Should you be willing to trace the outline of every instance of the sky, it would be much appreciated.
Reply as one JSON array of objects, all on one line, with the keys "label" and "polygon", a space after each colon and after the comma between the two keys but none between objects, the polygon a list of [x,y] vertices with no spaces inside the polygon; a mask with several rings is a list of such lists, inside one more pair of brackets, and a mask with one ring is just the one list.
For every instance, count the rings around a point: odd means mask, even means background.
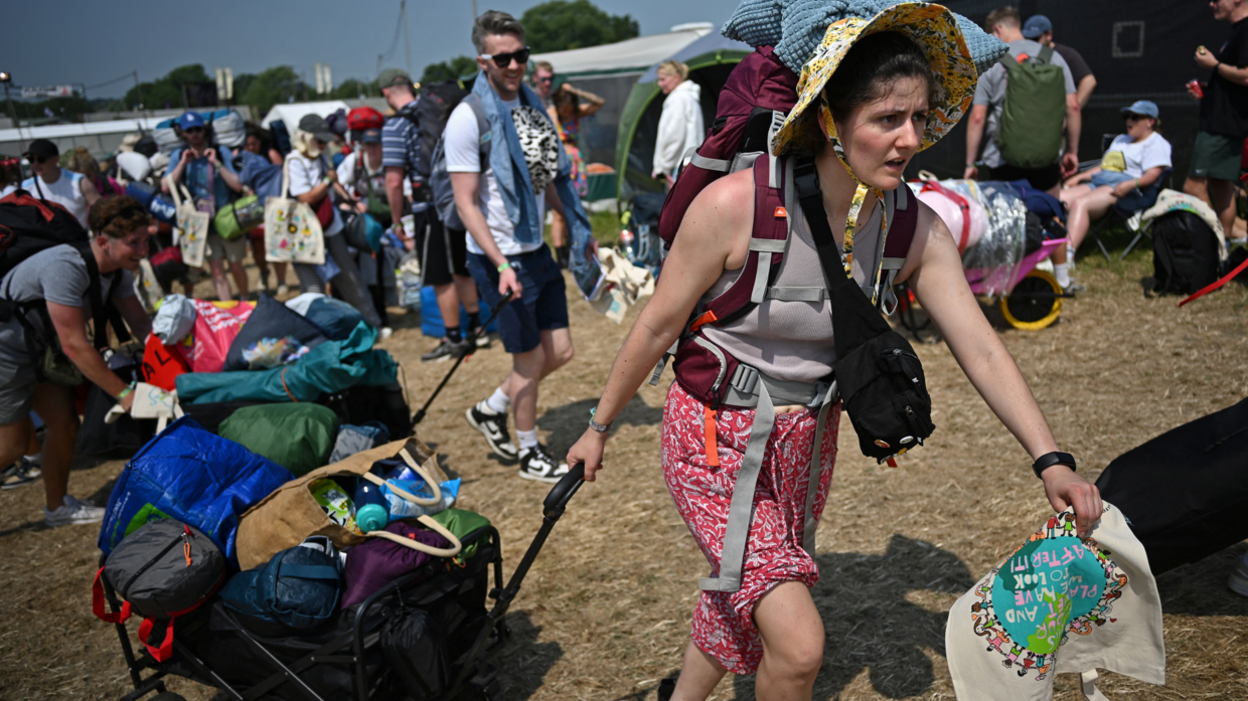
[{"label": "sky", "polygon": [[[321,0],[218,0],[199,4],[150,0],[128,0],[118,3],[78,0],[53,0],[45,2],[14,3],[6,8],[6,37],[0,44],[0,70],[12,73],[14,85],[85,84],[89,98],[119,97],[134,84],[128,75],[137,69],[140,81],[151,81],[182,65],[200,63],[212,77],[215,67],[230,67],[235,75],[258,72],[274,65],[290,65],[315,86],[313,65],[318,62],[330,65],[335,86],[351,77],[373,80],[378,72],[378,55],[390,50],[398,24],[399,0],[352,0],[348,2]],[[413,77],[418,79],[426,64],[474,53],[471,44],[472,0],[408,0],[408,29]],[[662,33],[679,23],[710,21],[720,26],[737,6],[739,0],[700,0],[691,3],[666,0],[594,0],[595,4],[610,14],[629,14],[639,22],[642,35]],[[477,11],[502,10],[517,16],[542,0],[477,0]],[[408,67],[401,28],[396,47],[383,66]],[[128,78],[104,87],[93,87],[121,77]]]}]

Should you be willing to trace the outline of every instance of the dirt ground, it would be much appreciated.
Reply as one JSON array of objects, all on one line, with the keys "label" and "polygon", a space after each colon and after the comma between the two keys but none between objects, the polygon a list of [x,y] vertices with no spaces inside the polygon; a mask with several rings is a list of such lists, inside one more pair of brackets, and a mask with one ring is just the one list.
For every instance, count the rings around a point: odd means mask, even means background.
[{"label": "dirt ground", "polygon": [[[1039,525],[1051,510],[1021,448],[985,407],[943,344],[917,347],[927,372],[937,430],[927,445],[904,458],[895,470],[857,455],[848,421],[830,499],[816,538],[822,579],[813,592],[829,635],[815,699],[950,699],[954,695],[942,648],[946,613],[953,601]],[[709,569],[674,509],[661,477],[658,446],[661,408],[670,373],[659,388],[644,386],[617,422],[601,479],[579,492],[537,561],[506,619],[514,634],[499,662],[507,699],[654,699],[658,682],[678,667],[697,593],[696,579]],[[1236,284],[1179,310],[1176,298],[1145,299],[1139,280],[1151,271],[1151,257],[1138,256],[1121,265],[1082,259],[1076,272],[1091,291],[1067,302],[1057,325],[1039,332],[999,332],[1028,378],[1063,448],[1078,456],[1082,472],[1093,479],[1113,457],[1170,428],[1237,402],[1248,394],[1248,292]],[[49,530],[42,524],[42,489],[34,486],[0,494],[0,699],[108,699],[125,693],[129,684],[115,632],[90,615],[90,585],[98,557],[92,525]],[[1106,673],[1101,686],[1113,699],[1248,699],[1248,601],[1225,588],[1226,575],[1248,545],[1242,544],[1158,578],[1164,607],[1168,686],[1158,688]],[[464,364],[418,430],[465,479],[460,505],[486,514],[500,529],[510,571],[539,525],[544,485],[518,479],[514,468],[489,457],[483,440],[463,422],[465,407],[486,396],[508,371],[508,358],[497,344]],[[581,433],[610,363],[638,308],[618,327],[579,301],[569,301],[577,355],[571,364],[543,384],[539,432],[560,456]],[[420,335],[416,316],[395,309],[395,335],[382,344],[401,361],[413,411],[423,402],[450,364],[418,361],[435,342]],[[82,461],[71,476],[71,492],[103,504],[124,462]],[[753,700],[753,679],[727,677],[713,698]],[[209,699],[214,691],[182,680],[170,687],[193,700]],[[1076,678],[1066,674],[1057,680],[1058,699],[1080,699]]]}]

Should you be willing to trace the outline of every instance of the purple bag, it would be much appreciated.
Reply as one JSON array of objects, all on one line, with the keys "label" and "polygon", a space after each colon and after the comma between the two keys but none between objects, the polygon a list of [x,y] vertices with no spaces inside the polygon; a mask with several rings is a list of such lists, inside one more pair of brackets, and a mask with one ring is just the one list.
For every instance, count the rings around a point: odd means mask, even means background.
[{"label": "purple bag", "polygon": [[[362,602],[375,592],[396,579],[424,565],[431,559],[431,555],[382,538],[371,538],[365,542],[355,546],[348,553],[345,569],[345,588],[340,607],[344,609]],[[451,545],[449,541],[438,533],[410,525],[401,521],[396,521],[387,526],[386,531],[437,548],[445,548]]]}]

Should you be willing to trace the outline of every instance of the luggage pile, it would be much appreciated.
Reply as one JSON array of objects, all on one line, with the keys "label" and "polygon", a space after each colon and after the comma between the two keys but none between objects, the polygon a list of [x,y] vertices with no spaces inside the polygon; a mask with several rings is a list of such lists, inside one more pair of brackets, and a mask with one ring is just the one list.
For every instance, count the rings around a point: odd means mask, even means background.
[{"label": "luggage pile", "polygon": [[[110,497],[99,540],[102,556],[93,587],[92,612],[118,628],[136,699],[154,691],[167,699],[163,677],[176,674],[222,690],[231,698],[376,699],[493,698],[495,670],[486,660],[508,634],[501,620],[541,546],[581,482],[581,470],[575,470],[554,487],[544,503],[544,523],[507,587],[503,587],[499,534],[486,517],[454,507],[460,480],[447,478],[432,451],[417,439],[394,441],[357,453],[299,475],[184,416],[154,438],[127,464]],[[136,614],[144,620],[137,633],[142,648],[132,649],[124,623]],[[487,595],[496,601],[487,611]]]}]

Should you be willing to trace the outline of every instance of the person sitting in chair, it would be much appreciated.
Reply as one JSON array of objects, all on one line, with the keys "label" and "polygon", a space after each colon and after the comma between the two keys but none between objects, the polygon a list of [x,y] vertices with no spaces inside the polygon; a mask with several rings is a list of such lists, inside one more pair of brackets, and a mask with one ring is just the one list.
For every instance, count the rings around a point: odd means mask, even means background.
[{"label": "person sitting in chair", "polygon": [[[1141,100],[1121,110],[1125,117],[1128,132],[1115,138],[1103,156],[1101,165],[1071,177],[1065,182],[1060,198],[1067,208],[1068,247],[1073,251],[1077,249],[1088,232],[1091,220],[1103,217],[1113,205],[1127,211],[1135,211],[1149,207],[1155,202],[1159,189],[1159,180],[1166,169],[1171,167],[1171,145],[1156,129],[1160,122],[1158,106],[1151,101]],[[1062,254],[1062,260],[1055,259],[1058,281],[1065,289],[1073,284],[1068,279],[1064,282],[1062,272],[1068,273],[1067,262]]]}]

